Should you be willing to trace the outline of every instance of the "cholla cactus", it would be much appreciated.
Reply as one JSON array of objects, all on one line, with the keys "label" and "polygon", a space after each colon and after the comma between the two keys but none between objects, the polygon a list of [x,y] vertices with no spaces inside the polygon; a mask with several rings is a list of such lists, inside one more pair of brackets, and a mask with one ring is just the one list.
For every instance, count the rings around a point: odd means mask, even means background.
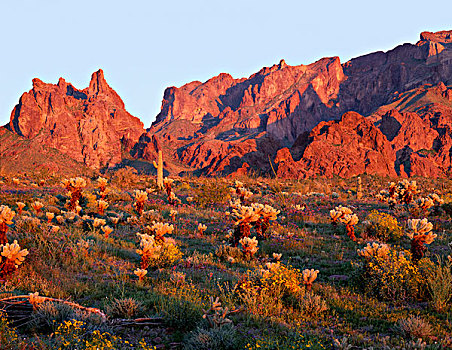
[{"label": "cholla cactus", "polygon": [[110,233],[114,232],[113,231],[113,229],[111,227],[107,226],[102,226],[101,229],[104,233],[105,237],[108,238]]},{"label": "cholla cactus", "polygon": [[361,250],[357,250],[358,255],[363,257],[369,260],[370,259],[374,257],[386,257],[388,254],[390,250],[388,245],[383,243],[380,243],[374,242],[372,243],[368,243],[366,247],[362,248]]},{"label": "cholla cactus", "polygon": [[95,227],[103,226],[106,225],[106,220],[97,218],[94,218],[93,225]]},{"label": "cholla cactus", "polygon": [[259,219],[252,223],[254,227],[259,238],[263,238],[263,239],[267,238],[267,233],[266,235],[267,230],[270,225],[270,221],[273,221],[277,219],[277,215],[281,212],[268,205],[264,205],[256,203],[254,203],[250,206],[255,210],[255,214],[259,215]]},{"label": "cholla cactus", "polygon": [[39,304],[41,304],[45,301],[45,297],[39,296],[39,292],[34,292],[36,293],[29,293],[28,297],[28,301],[32,304],[34,310],[36,310],[38,308]]},{"label": "cholla cactus", "polygon": [[440,205],[444,204],[444,200],[440,198],[438,194],[434,193],[432,193],[428,195],[428,198],[432,200],[433,201],[435,205]]},{"label": "cholla cactus", "polygon": [[170,225],[166,223],[158,222],[157,223],[153,223],[153,225],[151,226],[147,226],[146,229],[151,232],[153,232],[155,236],[155,240],[158,242],[162,242],[164,239],[164,235],[166,234],[170,234],[173,232],[174,228],[173,224]]},{"label": "cholla cactus", "polygon": [[144,207],[144,203],[148,200],[148,196],[146,191],[136,190],[135,191],[135,200],[134,207],[136,211],[137,211],[139,215],[142,215]]},{"label": "cholla cactus", "polygon": [[135,250],[141,256],[141,260],[140,265],[141,269],[147,269],[152,259],[156,259],[159,257],[162,246],[156,243],[155,236],[151,235],[136,233],[140,238],[140,249]]},{"label": "cholla cactus", "polygon": [[137,268],[134,272],[135,275],[138,276],[139,280],[139,282],[142,282],[145,276],[148,272],[146,269],[143,269]]},{"label": "cholla cactus", "polygon": [[55,213],[50,212],[46,212],[46,216],[48,224],[49,222],[50,224],[53,219],[55,215],[53,214]]},{"label": "cholla cactus", "polygon": [[237,246],[241,238],[245,237],[249,237],[251,228],[251,224],[259,220],[260,216],[255,210],[253,207],[243,206],[240,205],[238,208],[232,210],[233,215],[235,219],[235,228],[233,238],[233,245]]},{"label": "cholla cactus", "polygon": [[354,232],[354,227],[358,222],[359,220],[357,215],[355,214],[347,214],[340,218],[340,221],[346,225],[346,232],[349,237],[354,241],[356,241],[356,238]]},{"label": "cholla cactus", "polygon": [[21,202],[16,202],[16,204],[18,208],[18,215],[21,215],[24,207],[26,206],[25,203]]},{"label": "cholla cactus", "polygon": [[415,202],[417,206],[425,212],[429,209],[434,206],[434,203],[433,199],[426,197],[428,198],[420,198]]},{"label": "cholla cactus", "polygon": [[104,215],[105,210],[109,207],[109,203],[101,199],[97,201],[97,210],[99,215]]},{"label": "cholla cactus", "polygon": [[2,205],[0,207],[0,244],[5,244],[7,243],[7,239],[6,234],[8,229],[7,225],[11,225],[13,223],[12,220],[15,215],[15,212],[11,210],[8,206]]},{"label": "cholla cactus", "polygon": [[76,208],[79,204],[79,201],[82,196],[82,189],[86,187],[87,184],[85,179],[84,179],[80,177],[75,177],[77,178],[65,179],[63,182],[63,184],[71,198],[67,203],[67,208],[71,211],[76,210]]},{"label": "cholla cactus", "polygon": [[2,258],[0,260],[0,278],[3,279],[8,275],[15,271],[18,267],[18,266],[22,264],[28,254],[29,253],[27,249],[22,249],[17,242],[17,240],[13,240],[15,241],[11,244],[8,243],[0,245],[1,254]]},{"label": "cholla cactus", "polygon": [[169,178],[165,177],[163,181],[163,184],[164,186],[169,200],[172,190],[172,186],[174,182],[174,180]]},{"label": "cholla cactus", "polygon": [[334,210],[330,210],[330,217],[331,215],[332,223],[333,225],[337,225],[338,221],[346,215],[348,214],[352,214],[352,210],[346,207],[344,207],[340,205],[341,206],[335,207],[335,209]]},{"label": "cholla cactus", "polygon": [[170,211],[170,216],[173,221],[175,221],[176,217],[176,216],[178,213],[176,210],[172,209]]},{"label": "cholla cactus", "polygon": [[37,215],[39,215],[41,211],[41,209],[45,206],[40,201],[36,201],[31,204],[31,205],[34,210],[35,210]]},{"label": "cholla cactus", "polygon": [[398,185],[397,186],[397,191],[400,201],[401,201],[406,204],[410,204],[412,202],[414,195],[418,192],[417,190],[417,186],[416,181],[411,181],[411,182],[405,179],[403,181],[399,181]]},{"label": "cholla cactus", "polygon": [[241,244],[243,252],[249,259],[253,257],[258,250],[258,242],[256,238],[255,237],[251,238],[247,237],[244,237],[240,239],[239,243]]},{"label": "cholla cactus", "polygon": [[203,235],[207,228],[207,226],[201,223],[199,223],[197,229],[197,235],[199,236],[203,236]]},{"label": "cholla cactus", "polygon": [[303,282],[306,286],[307,290],[310,291],[312,286],[312,284],[317,277],[319,270],[310,269],[306,269],[302,271],[303,281]]},{"label": "cholla cactus", "polygon": [[229,307],[224,308],[222,307],[218,297],[214,301],[214,297],[210,297],[210,308],[206,310],[202,309],[204,313],[203,318],[208,320],[210,327],[215,328],[220,327],[225,324],[232,323],[232,321],[228,317],[229,315],[240,312],[243,310],[242,308],[229,310]]},{"label": "cholla cactus", "polygon": [[105,178],[99,177],[97,180],[97,186],[99,190],[99,193],[101,197],[101,199],[105,199],[105,198],[109,191],[106,187],[108,183],[108,180]]},{"label": "cholla cactus", "polygon": [[278,262],[281,259],[282,255],[281,253],[273,253],[272,256],[274,260]]},{"label": "cholla cactus", "polygon": [[411,250],[413,261],[416,262],[420,260],[423,256],[426,249],[425,244],[431,244],[437,236],[436,234],[432,234],[431,231],[433,228],[433,224],[429,222],[426,218],[422,219],[412,219],[408,220],[408,226],[409,232],[405,233],[411,240]]}]

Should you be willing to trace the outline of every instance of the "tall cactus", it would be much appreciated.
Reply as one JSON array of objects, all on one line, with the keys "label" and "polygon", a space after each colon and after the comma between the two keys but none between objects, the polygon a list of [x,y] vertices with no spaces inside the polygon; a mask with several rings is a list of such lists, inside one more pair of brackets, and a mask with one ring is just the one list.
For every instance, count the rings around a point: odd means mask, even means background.
[{"label": "tall cactus", "polygon": [[357,182],[357,189],[356,196],[358,200],[362,198],[363,197],[362,188],[362,184],[361,177],[358,177]]},{"label": "tall cactus", "polygon": [[153,163],[154,166],[157,170],[157,186],[161,189],[163,189],[163,161],[162,150],[159,150],[158,153],[158,165],[154,160]]}]

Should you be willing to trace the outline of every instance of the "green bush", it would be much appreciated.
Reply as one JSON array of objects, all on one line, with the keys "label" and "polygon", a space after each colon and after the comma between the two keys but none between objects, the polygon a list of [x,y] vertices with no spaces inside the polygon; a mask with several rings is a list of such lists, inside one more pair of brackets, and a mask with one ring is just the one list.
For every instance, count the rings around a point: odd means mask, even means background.
[{"label": "green bush", "polygon": [[159,296],[156,304],[156,308],[159,314],[163,317],[166,324],[171,327],[181,330],[190,330],[195,328],[199,322],[203,321],[201,307],[190,301],[179,297]]},{"label": "green bush", "polygon": [[233,325],[223,325],[222,327],[209,329],[198,328],[187,336],[184,341],[184,350],[208,350],[212,349],[221,350],[232,350],[241,348],[240,343],[240,338],[236,329]]},{"label": "green bush", "polygon": [[224,182],[218,179],[212,179],[207,182],[201,185],[195,189],[195,201],[200,207],[205,208],[213,206],[219,204],[223,204],[227,203],[231,197],[230,192],[228,185]]},{"label": "green bush", "polygon": [[402,227],[398,223],[397,219],[389,214],[388,214],[374,210],[367,216],[366,220],[367,222],[366,233],[370,236],[377,238],[382,241],[397,241],[402,237],[404,233]]}]

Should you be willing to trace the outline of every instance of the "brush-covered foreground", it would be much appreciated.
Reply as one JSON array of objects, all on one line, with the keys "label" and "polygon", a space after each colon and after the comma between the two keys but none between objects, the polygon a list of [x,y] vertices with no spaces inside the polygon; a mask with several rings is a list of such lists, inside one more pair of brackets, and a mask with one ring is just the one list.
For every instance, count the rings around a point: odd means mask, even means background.
[{"label": "brush-covered foreground", "polygon": [[15,178],[0,177],[0,239],[7,233],[0,247],[0,349],[349,349],[439,349],[452,347],[452,275],[450,262],[452,234],[452,182],[448,180],[417,179],[417,187],[412,183],[388,184],[388,179],[375,178],[293,181],[260,178],[226,179],[183,178],[165,179],[164,188],[157,188],[154,178],[139,175],[126,168],[116,172],[90,178],[64,179],[53,176],[34,178],[22,175]]}]

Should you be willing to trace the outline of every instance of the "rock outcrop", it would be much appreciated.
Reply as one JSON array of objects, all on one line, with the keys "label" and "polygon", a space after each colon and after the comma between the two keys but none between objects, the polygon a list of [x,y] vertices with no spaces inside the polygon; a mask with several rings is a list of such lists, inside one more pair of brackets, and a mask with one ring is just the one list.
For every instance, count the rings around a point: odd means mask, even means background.
[{"label": "rock outcrop", "polygon": [[12,112],[8,129],[38,144],[57,149],[64,154],[77,161],[96,169],[116,164],[122,160],[123,152],[131,149],[144,131],[143,124],[139,119],[129,114],[125,109],[124,103],[119,96],[106,82],[102,70],[93,73],[88,89],[78,90],[61,77],[56,85],[45,83],[38,79],[33,79],[33,88],[28,92],[23,94]]},{"label": "rock outcrop", "polygon": [[23,95],[12,113],[8,129],[33,142],[57,149],[71,158],[97,169],[127,160],[128,164],[138,161],[143,167],[156,158],[158,150],[164,151],[165,170],[173,174],[191,172],[208,175],[256,173],[271,173],[270,162],[275,162],[279,176],[301,178],[319,175],[347,177],[367,173],[389,176],[450,176],[452,171],[452,31],[422,32],[417,44],[403,44],[387,52],[377,52],[352,59],[342,64],[337,57],[324,58],[308,65],[290,66],[283,60],[273,66],[264,68],[247,78],[236,79],[225,72],[204,82],[195,81],[179,87],[165,89],[161,110],[152,126],[145,131],[141,122],[126,112],[123,101],[105,81],[102,71],[94,73],[88,88],[79,91],[61,78],[57,85],[46,84],[38,79],[33,80],[33,89]]}]

